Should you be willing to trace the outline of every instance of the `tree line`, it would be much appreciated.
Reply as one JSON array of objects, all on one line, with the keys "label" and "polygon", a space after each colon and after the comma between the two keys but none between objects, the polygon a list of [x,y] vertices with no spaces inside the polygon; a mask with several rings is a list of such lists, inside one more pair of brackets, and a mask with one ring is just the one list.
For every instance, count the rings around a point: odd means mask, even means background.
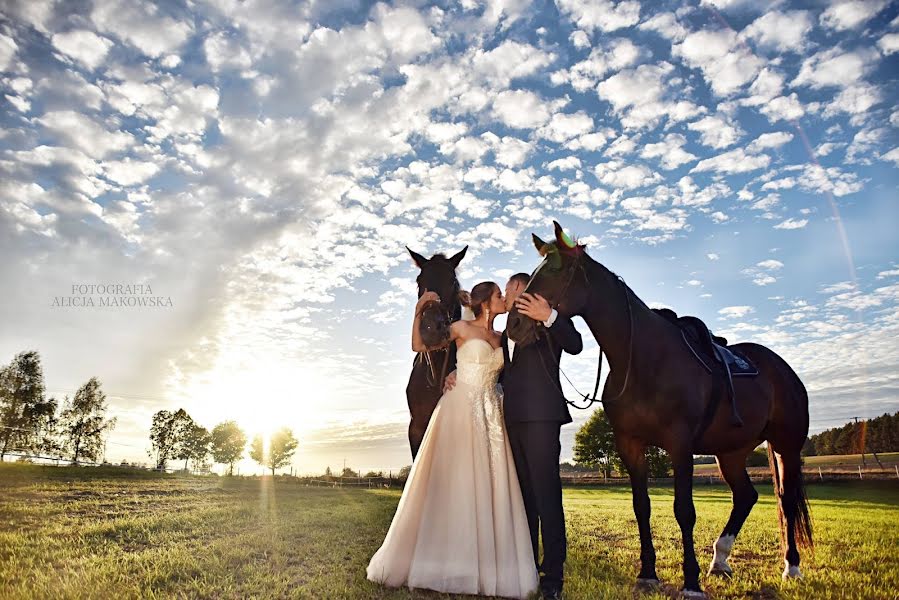
[{"label": "tree line", "polygon": [[0,369],[0,462],[9,454],[15,452],[37,453],[56,458],[67,458],[75,462],[82,460],[96,461],[101,457],[106,434],[114,428],[117,418],[106,418],[106,397],[97,378],[92,377],[76,391],[74,397],[65,396],[62,402],[53,397],[47,397],[40,355],[34,350],[21,352]]},{"label": "tree line", "polygon": [[[38,351],[31,350],[18,353],[9,364],[0,367],[0,462],[9,454],[21,453],[49,458],[63,458],[75,463],[82,461],[99,461],[103,459],[105,439],[118,422],[115,417],[108,418],[106,397],[98,377],[92,377],[78,389],[72,398],[67,395],[61,400],[47,396],[41,359]],[[246,436],[235,421],[226,421],[217,425],[210,431],[195,422],[184,409],[173,412],[162,410],[153,415],[150,437],[152,449],[148,454],[155,458],[156,468],[164,469],[169,460],[184,460],[185,470],[191,462],[195,470],[202,470],[210,457],[217,463],[228,465],[230,475],[235,464],[248,449],[250,458],[274,473],[289,464],[299,444],[289,427],[276,430],[267,440],[260,435],[255,436],[248,445]]]},{"label": "tree line", "polygon": [[869,453],[899,452],[899,411],[891,415],[887,413],[875,418],[857,422],[851,421],[839,427],[835,427],[811,436],[807,441],[803,449],[803,455],[809,456],[818,455],[837,455]]},{"label": "tree line", "polygon": [[156,469],[165,469],[169,460],[183,460],[185,471],[190,461],[194,470],[206,470],[210,456],[214,462],[228,466],[228,475],[233,475],[234,464],[243,458],[245,451],[249,448],[249,457],[275,474],[276,470],[289,465],[298,445],[298,441],[290,429],[283,427],[272,433],[267,441],[262,435],[256,435],[247,446],[247,437],[235,421],[225,421],[215,426],[211,431],[197,423],[183,408],[173,412],[161,410],[154,414],[150,433],[151,447],[150,455],[155,459]]}]

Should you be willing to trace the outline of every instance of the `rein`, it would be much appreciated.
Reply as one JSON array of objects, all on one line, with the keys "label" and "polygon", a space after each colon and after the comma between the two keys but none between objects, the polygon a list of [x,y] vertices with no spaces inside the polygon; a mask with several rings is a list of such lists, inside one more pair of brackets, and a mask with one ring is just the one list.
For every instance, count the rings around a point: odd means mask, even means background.
[{"label": "rein", "polygon": [[[614,397],[606,399],[597,397],[601,374],[603,350],[600,344],[599,349],[596,382],[592,396],[581,393],[564,372],[559,364],[558,369],[578,395],[588,404],[582,406],[566,398],[560,384],[555,385],[568,405],[580,410],[585,410],[598,402],[604,404],[619,399],[627,388],[630,374],[633,350],[633,316],[627,287],[622,278],[616,275],[617,279],[622,285],[629,324],[628,343],[628,358],[624,381],[622,387]],[[559,295],[559,299],[550,307],[556,309],[573,279],[575,268],[573,266],[569,278]],[[548,378],[553,384],[555,381],[546,365],[542,353],[538,351],[538,355],[542,366]],[[577,267],[583,274],[585,283],[589,288],[589,279],[583,265],[578,261]],[[552,356],[552,338],[547,331],[547,341]]]}]

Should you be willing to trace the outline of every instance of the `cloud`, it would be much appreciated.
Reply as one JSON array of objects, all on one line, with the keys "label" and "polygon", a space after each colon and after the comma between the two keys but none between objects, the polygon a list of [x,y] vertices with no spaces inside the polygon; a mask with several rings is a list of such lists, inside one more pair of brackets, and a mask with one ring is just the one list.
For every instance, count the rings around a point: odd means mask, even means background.
[{"label": "cloud", "polygon": [[701,160],[690,172],[701,172],[712,171],[731,174],[748,172],[767,167],[770,163],[770,157],[764,154],[750,155],[742,148],[737,148],[708,159]]},{"label": "cloud", "polygon": [[731,96],[748,83],[754,80],[764,65],[763,61],[738,41],[737,36],[732,30],[702,30],[689,34],[681,43],[672,46],[672,55],[681,57],[688,66],[700,69],[713,92],[718,96]]},{"label": "cloud", "polygon": [[640,156],[644,158],[653,158],[660,157],[660,163],[663,169],[668,170],[675,169],[682,165],[696,160],[696,156],[684,150],[683,147],[686,143],[686,138],[680,134],[667,134],[663,141],[655,143],[646,144],[641,152]]},{"label": "cloud", "polygon": [[151,4],[144,2],[126,2],[122,0],[110,0],[95,4],[90,17],[99,30],[119,38],[135,47],[148,56],[154,58],[177,51],[189,37],[193,30],[189,24],[175,19],[169,16],[159,15],[160,11]]},{"label": "cloud", "polygon": [[863,48],[848,52],[843,51],[839,46],[830,49],[821,51],[804,60],[798,74],[791,85],[796,86],[807,86],[813,89],[820,89],[833,86],[848,87],[862,79],[872,69],[879,58],[879,54],[876,50]]},{"label": "cloud", "polygon": [[608,0],[555,0],[560,12],[572,21],[580,28],[586,30],[594,30],[598,29],[605,32],[610,32],[637,24],[640,13],[640,3],[630,0],[615,2]]},{"label": "cloud", "polygon": [[878,47],[885,56],[888,56],[899,51],[899,33],[889,33],[884,35],[878,40],[877,45]]},{"label": "cloud", "polygon": [[597,89],[599,97],[609,102],[613,107],[615,113],[619,115],[622,125],[628,129],[637,129],[656,126],[663,118],[667,117],[672,120],[681,120],[688,119],[704,110],[687,101],[675,103],[664,102],[663,98],[670,89],[666,84],[666,79],[672,74],[674,67],[670,63],[662,62],[654,65],[645,64],[635,68],[623,70],[598,84]]},{"label": "cloud", "polygon": [[773,227],[776,229],[795,229],[804,228],[808,223],[808,219],[801,219],[797,220],[793,219],[787,219],[779,223]]},{"label": "cloud", "polygon": [[741,36],[757,42],[761,47],[782,52],[802,52],[808,44],[807,36],[814,29],[810,12],[797,10],[782,12],[774,10],[766,13],[755,20],[740,33]]},{"label": "cloud", "polygon": [[76,60],[92,71],[103,61],[113,44],[110,40],[97,35],[91,31],[81,30],[74,30],[68,32],[54,34],[51,38],[51,42],[55,48],[64,54]]},{"label": "cloud", "polygon": [[110,131],[100,124],[85,115],[72,111],[47,112],[38,121],[50,132],[56,135],[61,142],[69,144],[79,149],[92,158],[100,158],[126,149],[134,143],[133,135],[123,131]]},{"label": "cloud", "polygon": [[626,164],[622,161],[616,161],[597,164],[594,171],[598,179],[604,184],[610,187],[628,190],[641,188],[660,181],[661,177],[645,166],[637,164]]},{"label": "cloud", "polygon": [[762,134],[750,143],[746,148],[749,153],[756,153],[768,148],[777,148],[789,142],[794,138],[793,134],[786,132],[773,132]]},{"label": "cloud", "polygon": [[887,4],[886,0],[837,0],[820,15],[820,23],[824,26],[839,31],[857,28],[881,11]]},{"label": "cloud", "polygon": [[688,129],[699,132],[701,144],[717,149],[721,149],[726,148],[736,143],[744,133],[739,127],[735,126],[723,117],[716,115],[705,117],[688,125]]},{"label": "cloud", "polygon": [[497,95],[492,106],[493,115],[508,126],[517,129],[533,129],[545,124],[550,118],[551,110],[547,103],[534,92],[522,90],[507,90]]},{"label": "cloud", "polygon": [[729,306],[718,310],[718,314],[725,318],[741,318],[747,315],[755,312],[755,310],[752,306],[744,305],[739,305],[737,306]]},{"label": "cloud", "polygon": [[675,15],[669,12],[658,13],[640,24],[638,28],[642,30],[653,31],[672,42],[680,42],[686,37],[687,31],[685,27],[679,23]]}]

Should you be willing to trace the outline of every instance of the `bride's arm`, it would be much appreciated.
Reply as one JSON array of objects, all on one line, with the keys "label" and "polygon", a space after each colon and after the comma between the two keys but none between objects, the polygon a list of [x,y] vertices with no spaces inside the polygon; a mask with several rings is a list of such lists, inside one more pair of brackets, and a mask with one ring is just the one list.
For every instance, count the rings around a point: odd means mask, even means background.
[{"label": "bride's arm", "polygon": [[412,339],[411,343],[413,352],[424,352],[428,350],[427,346],[423,342],[420,335],[420,328],[421,308],[430,301],[439,301],[439,297],[435,292],[425,291],[419,299],[415,308],[415,314],[412,329]]}]

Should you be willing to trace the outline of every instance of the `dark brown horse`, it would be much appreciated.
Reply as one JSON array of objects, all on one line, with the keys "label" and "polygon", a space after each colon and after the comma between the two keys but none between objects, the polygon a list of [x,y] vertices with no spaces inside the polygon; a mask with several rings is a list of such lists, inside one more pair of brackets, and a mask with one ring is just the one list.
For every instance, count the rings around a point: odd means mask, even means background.
[{"label": "dark brown horse", "polygon": [[[708,373],[686,347],[678,326],[652,310],[616,275],[587,255],[584,246],[571,241],[554,221],[556,240],[547,244],[533,235],[535,246],[545,258],[532,275],[527,291],[541,294],[563,315],[583,317],[606,356],[612,369],[601,394],[604,407],[614,431],[618,452],[629,474],[641,545],[639,585],[657,586],[656,558],[651,536],[645,452],[648,445],[664,448],[670,456],[674,467],[675,515],[682,532],[684,587],[685,596],[702,596],[693,541],[693,529],[696,516],[692,498],[693,454],[715,454],[721,474],[732,490],[733,506],[730,517],[715,544],[710,574],[731,575],[727,560],[735,539],[758,497],[745,468],[747,455],[766,440],[777,501],[785,563],[784,578],[800,577],[798,546],[811,546],[812,534],[808,506],[802,480],[800,451],[806,439],[809,423],[807,391],[797,375],[780,356],[760,344],[740,343],[731,347],[750,359],[760,372],[756,377],[738,377],[733,380],[737,408],[743,425],[735,426],[725,381]],[[532,342],[537,334],[537,324],[513,309],[508,316],[508,336],[522,345]]]},{"label": "dark brown horse", "polygon": [[441,300],[423,308],[420,324],[422,339],[430,347],[444,347],[416,355],[406,390],[407,400],[411,418],[408,433],[412,457],[416,457],[431,416],[442,393],[443,376],[455,369],[455,344],[444,345],[449,338],[450,323],[461,318],[461,305],[459,299],[460,286],[455,272],[458,265],[464,257],[468,246],[450,258],[442,254],[436,254],[429,260],[406,247],[415,263],[421,270],[417,278],[418,298],[427,290],[436,292]]}]

